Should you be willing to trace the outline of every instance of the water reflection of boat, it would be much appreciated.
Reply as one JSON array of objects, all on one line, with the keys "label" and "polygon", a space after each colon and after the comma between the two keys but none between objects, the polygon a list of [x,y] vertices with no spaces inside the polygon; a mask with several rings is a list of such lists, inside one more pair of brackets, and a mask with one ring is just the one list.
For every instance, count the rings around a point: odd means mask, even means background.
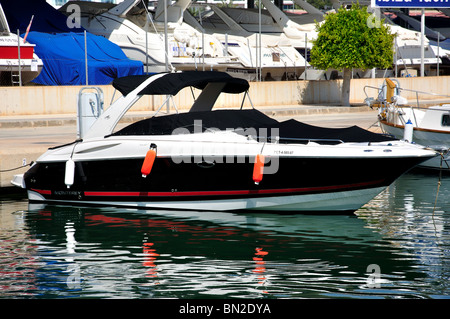
[{"label": "water reflection of boat", "polygon": [[[150,233],[159,234],[162,228],[166,231],[170,231],[184,233],[203,234],[212,240],[228,239],[239,233],[254,232],[270,241],[270,237],[286,238],[287,242],[294,237],[341,242],[341,244],[371,245],[381,237],[371,229],[367,228],[365,221],[354,216],[340,215],[329,215],[325,219],[312,214],[293,214],[283,215],[282,219],[278,213],[261,213],[249,211],[244,214],[237,212],[200,211],[156,209],[143,209],[115,207],[70,206],[30,202],[28,206],[28,212],[40,220],[65,225],[69,220],[76,229],[83,229],[87,227],[148,228],[147,227],[155,228],[155,232],[146,232],[144,243],[154,242],[149,239]],[[153,245],[147,243],[145,249],[154,249]]]},{"label": "water reflection of boat", "polygon": [[372,201],[363,209],[358,211],[358,217],[368,222],[366,226],[383,235],[394,247],[401,247],[419,266],[423,268],[423,272],[432,277],[441,276],[442,266],[448,264],[449,258],[445,242],[448,242],[449,234],[447,226],[449,215],[450,178],[444,175],[441,179],[436,175],[432,175],[423,171],[415,171],[414,173],[408,174],[399,179],[380,196]]},{"label": "water reflection of boat", "polygon": [[[279,122],[254,109],[211,111],[220,93],[245,93],[242,97],[247,98],[248,82],[221,72],[192,72],[187,72],[118,78],[112,83],[123,95],[103,112],[81,139],[70,144],[50,149],[42,155],[24,176],[16,176],[15,184],[27,188],[30,201],[36,201],[157,208],[228,211],[249,209],[306,212],[353,212],[369,201],[402,174],[423,161],[436,156],[434,151],[367,131],[357,127],[342,129],[329,129],[310,126],[293,120]],[[144,95],[175,95],[186,86],[202,90],[189,112],[165,116],[157,116],[134,123],[114,133],[115,126],[132,105]],[[373,171],[372,167],[384,167]]]},{"label": "water reflection of boat", "polygon": [[[262,247],[266,247],[268,243],[272,242],[271,237],[276,237],[278,242],[289,243],[293,237],[298,237],[313,241],[336,241],[343,245],[371,245],[380,238],[379,234],[365,227],[366,222],[354,216],[345,216],[341,215],[329,216],[325,219],[312,215],[295,214],[285,215],[282,219],[278,213],[266,213],[248,212],[244,214],[229,212],[225,213],[214,211],[202,211],[155,210],[115,207],[104,207],[72,206],[48,204],[29,203],[26,219],[35,224],[37,232],[58,232],[55,226],[59,225],[64,228],[69,222],[79,236],[89,234],[89,229],[104,228],[114,228],[132,232],[143,236],[144,250],[149,252],[156,253],[155,248],[156,237],[161,239],[169,232],[181,234],[186,233],[195,243],[198,236],[215,241],[227,241],[240,234],[256,233],[258,238],[265,238],[261,243]],[[148,230],[136,232],[135,228],[144,228]],[[190,244],[188,239],[184,244]],[[261,257],[262,253],[258,254],[254,255]]]},{"label": "water reflection of boat", "polygon": [[[371,258],[381,258],[372,252],[373,243],[381,238],[378,234],[364,227],[365,222],[353,216],[331,216],[326,220],[316,216],[290,215],[285,219],[275,214],[262,215],[250,213],[247,217],[237,214],[225,214],[214,212],[204,212],[190,215],[185,211],[182,218],[176,211],[169,211],[92,207],[75,207],[32,203],[23,217],[25,226],[29,235],[41,239],[34,243],[35,257],[39,256],[41,275],[37,277],[38,293],[55,294],[59,296],[88,296],[94,294],[104,297],[135,297],[140,295],[156,297],[177,297],[214,295],[231,296],[259,296],[263,294],[283,292],[296,295],[301,291],[316,290],[310,278],[316,279],[338,269],[347,270],[352,251]],[[280,284],[279,277],[301,276],[290,285]],[[384,258],[389,256],[389,252],[383,252]]]}]

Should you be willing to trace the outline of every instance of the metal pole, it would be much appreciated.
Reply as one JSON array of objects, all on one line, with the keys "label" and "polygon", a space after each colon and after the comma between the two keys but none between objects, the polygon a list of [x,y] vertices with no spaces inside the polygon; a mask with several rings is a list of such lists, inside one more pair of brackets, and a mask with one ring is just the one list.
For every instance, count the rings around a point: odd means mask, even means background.
[{"label": "metal pole", "polygon": [[[164,7],[164,25],[165,45],[165,69],[167,73],[169,71],[168,53],[169,52],[168,47],[168,39],[167,20],[167,0],[165,0],[163,1]],[[169,96],[165,96],[167,97],[166,102],[166,111],[168,115],[170,113]]]},{"label": "metal pole", "polygon": [[20,37],[20,32],[18,28],[17,32],[18,40],[18,59],[19,77],[19,86],[22,86],[21,67],[21,54]]},{"label": "metal pole", "polygon": [[[256,33],[255,38],[255,69],[256,79],[254,80],[258,81],[259,79],[259,65],[258,61],[259,57],[258,50],[258,36]],[[251,49],[250,47],[250,51],[251,53]],[[260,4],[257,5],[260,6]],[[259,11],[259,6],[258,9]]]},{"label": "metal pole", "polygon": [[305,72],[304,70],[305,78],[305,82],[307,79],[307,40],[308,42],[307,37],[307,33],[305,33]]},{"label": "metal pole", "polygon": [[397,38],[397,34],[394,39],[394,44],[395,58],[394,56],[395,62],[395,76],[397,79],[398,75],[398,70],[397,65],[398,57]]},{"label": "metal pole", "polygon": [[88,63],[87,46],[87,38],[86,29],[84,32],[85,51],[85,64],[86,80],[86,85],[88,85]]},{"label": "metal pole", "polygon": [[[253,60],[252,63],[252,68],[254,65],[255,69],[255,74],[256,76],[255,81],[258,81],[259,77],[258,74],[259,70],[258,65],[258,37],[256,34],[255,39],[255,63],[253,66]],[[252,58],[251,48],[249,42],[248,42],[249,48],[250,58]],[[248,40],[248,38],[246,39]]]},{"label": "metal pole", "polygon": [[205,46],[204,41],[204,33],[202,30],[202,63],[203,67],[202,65],[202,70],[205,71],[205,57],[204,44]]},{"label": "metal pole", "polygon": [[164,25],[165,43],[165,53],[166,51],[165,58],[165,64],[166,72],[170,71],[169,70],[169,68],[168,63],[169,65],[168,58],[168,39],[167,20],[167,0],[164,0],[163,5],[164,3]]},{"label": "metal pole", "polygon": [[148,32],[149,26],[148,28],[149,24],[149,18],[147,15],[147,27],[145,31],[146,50],[145,54],[146,58],[146,72],[148,75]]},{"label": "metal pole", "polygon": [[439,76],[439,72],[440,56],[439,52],[440,40],[440,34],[438,31],[437,35],[438,33],[437,44],[437,76]]},{"label": "metal pole", "polygon": [[259,26],[259,32],[258,39],[259,39],[258,43],[259,45],[258,49],[259,61],[259,65],[258,80],[261,81],[262,79],[262,65],[261,44],[261,31],[262,33],[261,24],[261,11],[262,3],[260,0],[259,5],[259,22],[258,20]]},{"label": "metal pole", "polygon": [[227,56],[228,56],[228,35],[226,32],[225,37],[225,50],[224,55]]},{"label": "metal pole", "polygon": [[424,77],[424,50],[425,24],[425,10],[423,7],[421,10],[421,63],[420,76],[423,77]]}]

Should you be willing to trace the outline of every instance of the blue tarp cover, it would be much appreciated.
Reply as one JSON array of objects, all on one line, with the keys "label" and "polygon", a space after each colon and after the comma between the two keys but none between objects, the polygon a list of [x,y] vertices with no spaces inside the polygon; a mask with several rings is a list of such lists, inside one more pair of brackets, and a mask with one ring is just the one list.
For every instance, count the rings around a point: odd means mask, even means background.
[{"label": "blue tarp cover", "polygon": [[[18,29],[23,37],[33,14],[34,16],[31,30],[26,40],[31,43],[36,44],[35,52],[43,61],[44,66],[39,76],[33,82],[46,85],[86,85],[84,28],[68,28],[67,17],[55,9],[44,0],[0,0],[12,33],[16,33]],[[88,72],[89,85],[110,84],[114,78],[130,75],[138,75],[143,74],[143,62],[128,59],[119,46],[100,36],[96,36],[87,32]]]},{"label": "blue tarp cover", "polygon": [[[43,61],[44,66],[39,76],[33,82],[46,85],[86,85],[85,44],[84,33],[67,33],[51,34],[39,32],[30,32],[27,39],[31,43],[36,44],[35,52]],[[138,61],[129,60],[118,46],[103,37],[86,33],[87,46],[88,82],[89,85],[95,85],[110,84],[114,78],[130,75],[138,75],[143,74],[143,66],[142,62]]]}]

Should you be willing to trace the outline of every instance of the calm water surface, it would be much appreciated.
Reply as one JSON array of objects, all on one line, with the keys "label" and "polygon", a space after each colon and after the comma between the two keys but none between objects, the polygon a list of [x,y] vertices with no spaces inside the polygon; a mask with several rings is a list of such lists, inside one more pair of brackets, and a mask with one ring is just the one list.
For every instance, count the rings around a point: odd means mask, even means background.
[{"label": "calm water surface", "polygon": [[22,197],[2,196],[0,209],[0,298],[9,298],[258,298],[449,298],[450,291],[450,176],[444,176],[436,199],[439,178],[437,174],[425,175],[417,172],[405,175],[352,216],[326,216],[265,214],[255,213],[236,214],[232,213],[188,212],[71,207],[48,205],[31,205]]}]

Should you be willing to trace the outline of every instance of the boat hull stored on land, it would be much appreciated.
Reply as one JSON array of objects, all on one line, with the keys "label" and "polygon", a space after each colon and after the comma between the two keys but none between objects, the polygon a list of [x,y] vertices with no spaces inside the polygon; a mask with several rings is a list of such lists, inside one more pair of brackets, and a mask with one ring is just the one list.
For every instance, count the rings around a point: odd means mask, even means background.
[{"label": "boat hull stored on land", "polygon": [[21,85],[33,81],[40,73],[43,66],[43,62],[34,52],[35,45],[27,42],[16,34],[10,33],[10,28],[0,3],[0,85]]}]

